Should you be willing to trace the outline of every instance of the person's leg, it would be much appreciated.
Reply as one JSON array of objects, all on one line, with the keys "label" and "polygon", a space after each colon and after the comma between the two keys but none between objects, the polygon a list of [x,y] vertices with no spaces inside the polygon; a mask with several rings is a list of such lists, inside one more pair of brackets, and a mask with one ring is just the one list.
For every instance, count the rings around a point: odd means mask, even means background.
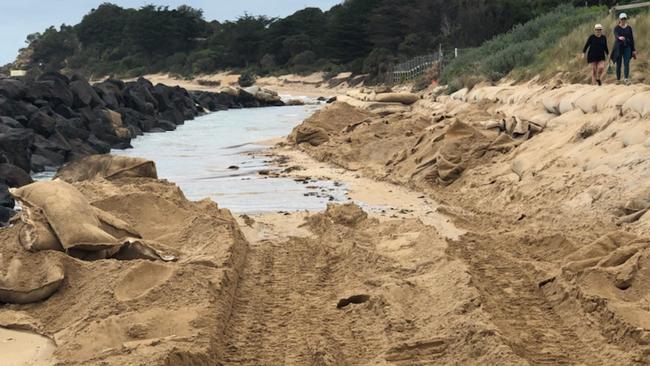
[{"label": "person's leg", "polygon": [[624,65],[624,71],[625,79],[629,79],[630,75],[630,63],[632,56],[632,51],[630,47],[626,47],[624,53],[623,57]]},{"label": "person's leg", "polygon": [[615,60],[616,66],[616,72],[617,80],[620,81],[621,79],[622,57],[623,59],[622,55],[619,54]]},{"label": "person's leg", "polygon": [[602,61],[598,63],[597,80],[601,82],[604,80],[606,73],[606,65],[605,61]]},{"label": "person's leg", "polygon": [[592,77],[592,85],[595,85],[597,81],[597,74],[598,66],[598,62],[593,62],[589,65],[591,65]]}]

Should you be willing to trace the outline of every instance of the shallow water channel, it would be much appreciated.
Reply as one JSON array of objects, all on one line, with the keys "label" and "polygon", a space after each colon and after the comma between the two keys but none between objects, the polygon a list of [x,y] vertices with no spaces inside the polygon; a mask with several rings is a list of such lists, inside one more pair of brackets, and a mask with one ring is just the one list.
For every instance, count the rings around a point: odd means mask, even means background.
[{"label": "shallow water channel", "polygon": [[[313,181],[306,184],[287,178],[268,178],[257,173],[270,168],[266,158],[255,156],[254,152],[267,148],[257,142],[288,135],[293,128],[321,107],[313,105],[230,110],[211,113],[186,122],[173,132],[145,134],[132,141],[133,149],[112,151],[113,154],[147,158],[156,162],[159,177],[177,183],[189,199],[196,200],[210,197],[221,206],[238,213],[308,210],[322,210],[330,200],[343,201],[347,199],[345,186],[336,186],[330,181]],[[228,168],[237,165],[237,170]]]}]

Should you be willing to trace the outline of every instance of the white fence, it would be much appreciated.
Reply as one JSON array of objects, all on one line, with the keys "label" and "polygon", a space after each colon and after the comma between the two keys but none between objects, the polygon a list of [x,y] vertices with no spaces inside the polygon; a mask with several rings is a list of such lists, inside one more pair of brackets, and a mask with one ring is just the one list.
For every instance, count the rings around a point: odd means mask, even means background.
[{"label": "white fence", "polygon": [[457,48],[447,51],[440,50],[430,54],[418,56],[405,62],[393,66],[388,73],[386,80],[393,84],[397,84],[416,79],[428,71],[435,67],[438,68],[438,72],[442,71],[445,65],[450,59],[458,57],[459,49]]}]

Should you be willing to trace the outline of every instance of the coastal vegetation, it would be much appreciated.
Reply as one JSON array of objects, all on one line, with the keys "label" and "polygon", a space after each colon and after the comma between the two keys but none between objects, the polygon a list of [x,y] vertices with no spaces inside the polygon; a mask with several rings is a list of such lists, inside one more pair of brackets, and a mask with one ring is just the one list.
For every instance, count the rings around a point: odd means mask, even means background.
[{"label": "coastal vegetation", "polygon": [[[513,27],[545,14],[566,1],[556,0],[466,0],[460,1],[432,0],[347,0],[327,11],[316,8],[306,8],[284,18],[271,18],[246,14],[233,21],[207,21],[200,9],[184,6],[175,9],[150,5],[137,9],[127,9],[107,2],[92,10],[76,25],[65,25],[28,36],[22,67],[41,70],[71,70],[91,76],[137,76],[150,73],[163,72],[186,76],[210,73],[226,69],[235,69],[256,74],[323,71],[333,74],[343,70],[358,73],[378,74],[388,64],[438,49],[476,47],[494,36],[508,31]],[[519,65],[520,60],[511,60],[496,66],[490,76],[495,77],[506,71],[512,64]],[[522,30],[516,30],[483,49],[489,51]],[[557,10],[539,25],[540,32],[552,26]],[[591,16],[589,11],[571,10],[570,14],[581,14],[582,18]],[[565,31],[569,23],[567,16],[555,33]],[[480,58],[481,50],[467,55],[468,64],[474,56]],[[537,50],[542,43],[535,43],[530,37],[525,40]],[[610,3],[614,1],[592,0],[587,5]],[[585,0],[575,1],[584,7]],[[530,57],[527,49],[523,58]],[[490,63],[498,63],[494,57]]]},{"label": "coastal vegetation", "polygon": [[[594,24],[599,23],[605,25],[605,33],[611,46],[613,42],[613,29],[616,24],[616,19],[608,13],[608,8],[598,6],[582,8],[564,5],[521,25],[518,25],[508,32],[498,35],[479,46],[468,50],[452,61],[446,66],[442,75],[442,81],[450,85],[452,91],[466,86],[470,87],[481,81],[497,81],[506,76],[516,80],[526,80],[538,76],[544,79],[548,79],[563,73],[569,82],[581,82],[589,78],[589,72],[581,53],[586,39],[593,31]],[[637,35],[649,34],[650,30],[650,14],[646,11],[634,12],[630,22]],[[635,79],[639,81],[648,80],[650,76],[650,66],[647,60],[641,58],[635,65]],[[648,37],[637,36],[635,40],[639,49],[648,49],[650,42]]]}]

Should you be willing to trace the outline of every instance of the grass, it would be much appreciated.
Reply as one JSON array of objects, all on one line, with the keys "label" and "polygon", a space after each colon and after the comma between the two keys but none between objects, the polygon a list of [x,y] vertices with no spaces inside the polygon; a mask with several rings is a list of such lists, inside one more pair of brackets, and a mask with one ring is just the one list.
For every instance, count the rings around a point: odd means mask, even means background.
[{"label": "grass", "polygon": [[[563,42],[565,36],[572,33],[576,26],[591,24],[589,27],[593,26],[594,22],[606,13],[606,9],[602,7],[576,8],[570,5],[562,5],[554,10],[522,25],[518,25],[511,30],[488,41],[479,47],[466,51],[448,65],[443,72],[442,81],[452,86],[459,87],[482,80],[497,81],[506,76],[523,77],[528,76],[527,69],[537,66],[537,70],[547,70],[544,59],[548,59],[553,55],[545,53]],[[567,55],[563,55],[564,60],[573,57],[581,51],[586,39],[586,34],[579,47]]]}]

